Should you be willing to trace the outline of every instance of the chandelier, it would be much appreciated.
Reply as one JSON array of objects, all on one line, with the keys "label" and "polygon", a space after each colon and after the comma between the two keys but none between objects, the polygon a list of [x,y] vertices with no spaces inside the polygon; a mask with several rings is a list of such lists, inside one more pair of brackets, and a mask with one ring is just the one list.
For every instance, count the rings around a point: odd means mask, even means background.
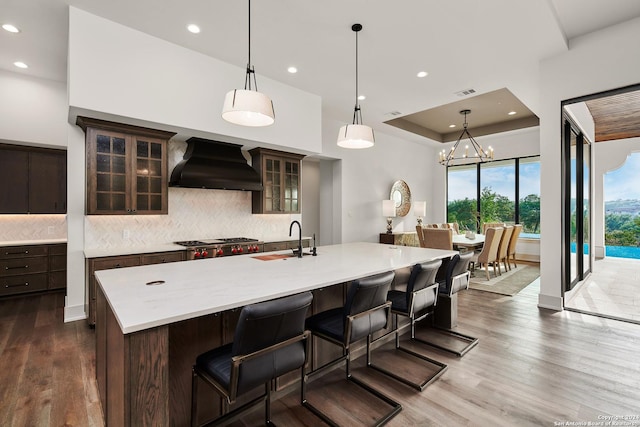
[{"label": "chandelier", "polygon": [[[467,115],[471,113],[471,109],[460,110],[460,114],[464,115],[464,121],[463,130],[455,144],[448,153],[445,149],[439,152],[439,162],[441,165],[448,166],[462,165],[481,162],[492,161],[494,158],[494,151],[490,145],[486,151],[472,136],[468,130]],[[465,135],[468,139],[468,143],[461,147],[460,144]]]}]

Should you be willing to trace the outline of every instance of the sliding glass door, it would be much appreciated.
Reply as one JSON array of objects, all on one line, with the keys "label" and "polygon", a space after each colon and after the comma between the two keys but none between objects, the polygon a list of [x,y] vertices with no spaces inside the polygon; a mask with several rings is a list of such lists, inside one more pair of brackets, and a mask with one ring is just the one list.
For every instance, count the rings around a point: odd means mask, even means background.
[{"label": "sliding glass door", "polygon": [[591,270],[590,244],[591,228],[590,196],[591,192],[590,177],[591,152],[589,142],[580,130],[569,118],[565,116],[564,121],[563,141],[564,149],[565,184],[564,221],[564,288],[567,292],[587,276]]}]

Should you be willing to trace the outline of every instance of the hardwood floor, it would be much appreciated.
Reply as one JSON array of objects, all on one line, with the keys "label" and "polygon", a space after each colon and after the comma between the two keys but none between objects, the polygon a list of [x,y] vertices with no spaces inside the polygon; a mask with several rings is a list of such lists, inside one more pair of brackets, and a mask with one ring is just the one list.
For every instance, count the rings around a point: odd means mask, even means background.
[{"label": "hardwood floor", "polygon": [[[420,425],[475,426],[537,426],[569,421],[598,422],[604,416],[640,415],[640,326],[572,312],[554,312],[537,308],[537,281],[515,296],[511,297],[472,290],[461,293],[459,300],[459,331],[481,338],[479,344],[462,358],[422,346],[416,346],[422,353],[448,364],[450,368],[435,382],[421,393],[362,366],[360,358],[355,364],[354,374],[402,403],[404,409],[387,425],[394,426]],[[64,297],[61,293],[0,300],[0,426],[97,426],[103,423],[94,377],[94,333],[84,322],[62,323]],[[324,403],[333,408],[331,413],[344,425],[355,425],[382,409],[374,401],[367,410],[367,402],[354,397],[342,380],[339,372],[334,372],[309,385],[309,399],[319,406]],[[294,387],[287,395],[278,395],[273,405],[273,420],[281,425],[323,425],[315,417],[298,405],[299,394]],[[234,425],[261,425],[263,411],[258,408]],[[374,351],[376,361],[388,361],[385,357],[397,357],[385,346]],[[631,425],[640,425],[636,418]]]},{"label": "hardwood floor", "polygon": [[63,323],[64,293],[58,293],[0,300],[0,426],[99,426],[103,424],[102,412],[99,403],[95,379],[95,363],[94,334],[84,322]]}]

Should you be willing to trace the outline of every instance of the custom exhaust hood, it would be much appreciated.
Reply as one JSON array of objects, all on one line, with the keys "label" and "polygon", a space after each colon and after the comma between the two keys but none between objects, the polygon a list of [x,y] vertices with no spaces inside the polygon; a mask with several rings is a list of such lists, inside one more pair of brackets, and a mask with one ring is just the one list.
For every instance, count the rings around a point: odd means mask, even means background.
[{"label": "custom exhaust hood", "polygon": [[175,187],[218,189],[254,191],[259,191],[263,189],[260,176],[247,162],[241,151],[241,146],[233,144],[193,137],[186,141],[188,145],[182,161],[177,164],[171,175],[169,185]]}]

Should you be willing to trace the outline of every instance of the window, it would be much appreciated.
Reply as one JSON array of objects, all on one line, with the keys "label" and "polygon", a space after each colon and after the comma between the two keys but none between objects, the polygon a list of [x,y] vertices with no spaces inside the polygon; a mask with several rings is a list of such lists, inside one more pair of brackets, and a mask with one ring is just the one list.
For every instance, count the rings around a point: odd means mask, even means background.
[{"label": "window", "polygon": [[448,222],[457,222],[459,226],[460,230],[476,230],[477,195],[477,165],[464,165],[466,166],[452,167],[449,168],[448,177]]},{"label": "window", "polygon": [[538,156],[531,158],[525,158],[519,159],[519,223],[523,224],[523,229],[522,233],[530,234],[530,237],[539,237],[540,233],[540,161]]},{"label": "window", "polygon": [[448,190],[448,222],[458,222],[461,229],[465,229],[481,231],[483,223],[495,222],[506,223],[519,223],[523,225],[523,235],[527,237],[540,237],[540,157],[536,156],[469,165],[448,167]]},{"label": "window", "polygon": [[516,171],[515,164],[515,160],[503,160],[480,164],[481,188],[480,201],[480,210],[481,224],[494,222],[495,223],[515,223],[515,208],[516,182],[515,175]]}]

